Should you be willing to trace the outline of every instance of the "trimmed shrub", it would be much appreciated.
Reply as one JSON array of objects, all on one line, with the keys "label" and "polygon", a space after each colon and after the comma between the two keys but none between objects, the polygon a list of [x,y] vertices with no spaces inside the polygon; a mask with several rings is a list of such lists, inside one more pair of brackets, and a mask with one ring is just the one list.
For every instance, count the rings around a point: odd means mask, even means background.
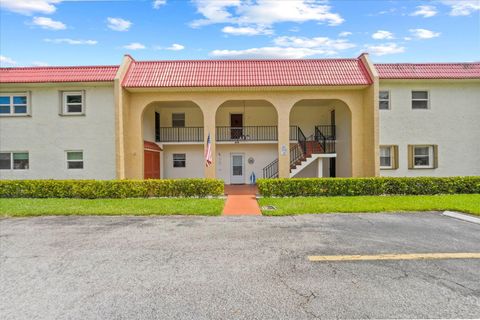
[{"label": "trimmed shrub", "polygon": [[196,197],[219,196],[224,194],[224,184],[222,180],[214,179],[163,179],[161,180],[50,180],[0,180],[0,198],[83,198],[87,199],[108,198],[136,198],[159,197]]},{"label": "trimmed shrub", "polygon": [[267,197],[272,196],[286,197],[305,196],[351,196],[374,195],[422,195],[476,193],[480,193],[480,176],[474,176],[470,177],[403,177],[399,178],[389,177],[357,178],[304,178],[282,179],[259,179],[257,182],[260,194]]}]

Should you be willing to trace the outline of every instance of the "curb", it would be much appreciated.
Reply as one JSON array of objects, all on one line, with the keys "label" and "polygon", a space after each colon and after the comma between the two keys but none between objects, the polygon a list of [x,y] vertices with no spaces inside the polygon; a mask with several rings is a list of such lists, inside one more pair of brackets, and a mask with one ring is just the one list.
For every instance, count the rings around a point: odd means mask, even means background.
[{"label": "curb", "polygon": [[468,215],[457,212],[449,211],[444,211],[442,214],[449,217],[465,221],[473,223],[480,224],[480,218],[478,218]]}]

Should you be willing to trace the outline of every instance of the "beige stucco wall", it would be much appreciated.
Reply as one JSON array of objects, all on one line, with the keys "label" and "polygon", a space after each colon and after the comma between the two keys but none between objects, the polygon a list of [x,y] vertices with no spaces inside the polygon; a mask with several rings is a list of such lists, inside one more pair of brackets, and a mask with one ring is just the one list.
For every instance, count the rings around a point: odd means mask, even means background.
[{"label": "beige stucco wall", "polygon": [[[216,177],[223,180],[228,184],[230,183],[231,167],[231,153],[244,153],[245,173],[244,171],[245,179],[244,183],[250,183],[250,175],[254,172],[257,179],[261,178],[263,174],[263,168],[266,166],[278,157],[277,152],[277,144],[218,144],[216,147],[215,161],[216,159]],[[248,160],[250,157],[254,159],[254,164],[249,164]]]},{"label": "beige stucco wall", "polygon": [[[29,151],[29,170],[0,170],[0,179],[116,179],[115,117],[113,85],[71,84],[69,85],[42,85],[19,87],[11,87],[2,85],[1,92],[22,92],[29,91],[31,95],[31,115],[27,117],[0,117],[0,151]],[[60,91],[75,91],[85,89],[85,116],[59,116],[61,102]],[[66,150],[83,150],[84,156],[84,169],[67,169]]]},{"label": "beige stucco wall", "polygon": [[[289,153],[281,153],[285,146],[288,151],[289,139],[290,113],[292,107],[300,100],[309,99],[339,100],[346,104],[351,113],[352,130],[349,134],[352,160],[349,165],[352,176],[362,176],[375,174],[375,167],[378,162],[375,154],[365,154],[366,146],[375,144],[374,135],[364,135],[365,123],[370,119],[364,115],[365,105],[365,95],[369,94],[364,87],[338,87],[332,88],[320,87],[318,88],[257,88],[253,89],[243,88],[204,89],[189,90],[184,88],[165,90],[154,89],[150,90],[131,90],[128,101],[128,116],[124,117],[125,121],[125,176],[131,178],[141,178],[143,174],[143,154],[142,149],[143,131],[142,114],[145,107],[154,102],[165,101],[192,101],[202,109],[204,118],[204,138],[205,142],[208,132],[215,132],[217,108],[225,102],[231,100],[266,100],[274,106],[277,112],[279,131],[279,141],[277,147],[279,157],[280,177],[289,177]],[[216,177],[216,163],[205,169],[205,177]],[[215,138],[212,133],[212,151],[215,155]],[[372,120],[366,125],[376,125]]]},{"label": "beige stucco wall", "polygon": [[[391,110],[380,110],[380,145],[398,145],[399,157],[399,168],[395,170],[381,170],[381,176],[443,176],[466,175],[480,175],[480,145],[479,141],[480,133],[480,81],[381,81],[380,90],[390,90],[391,99]],[[408,144],[438,144],[438,169],[408,169],[408,159],[407,148]],[[430,97],[430,108],[426,110],[411,110],[411,90],[428,90]]]},{"label": "beige stucco wall", "polygon": [[243,126],[277,126],[277,113],[275,107],[266,101],[244,101],[238,101],[228,101],[222,104],[216,111],[216,122],[217,126],[230,126],[230,114],[243,114]]},{"label": "beige stucco wall", "polygon": [[[161,163],[162,169],[162,178],[168,179],[183,178],[204,178],[204,169],[205,164],[203,156],[203,145],[164,145],[163,148]],[[173,153],[186,153],[186,168],[173,168]]]}]

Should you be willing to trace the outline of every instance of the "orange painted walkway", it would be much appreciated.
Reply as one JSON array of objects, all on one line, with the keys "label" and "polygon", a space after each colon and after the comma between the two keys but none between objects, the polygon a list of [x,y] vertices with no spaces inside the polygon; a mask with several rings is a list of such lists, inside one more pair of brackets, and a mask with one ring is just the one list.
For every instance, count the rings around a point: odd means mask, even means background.
[{"label": "orange painted walkway", "polygon": [[225,193],[227,197],[226,203],[223,211],[223,215],[261,215],[261,211],[256,198],[256,194],[258,190],[255,185],[225,185]]}]

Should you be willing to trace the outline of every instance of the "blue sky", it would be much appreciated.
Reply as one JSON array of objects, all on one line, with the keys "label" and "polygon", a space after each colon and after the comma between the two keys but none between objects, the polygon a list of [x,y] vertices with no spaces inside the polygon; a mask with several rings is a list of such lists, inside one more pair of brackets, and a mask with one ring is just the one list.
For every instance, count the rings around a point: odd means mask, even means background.
[{"label": "blue sky", "polygon": [[278,58],[317,58],[356,57],[363,51],[369,52],[374,62],[425,62],[480,61],[480,0],[391,1],[333,0],[184,0],[69,1],[55,0],[0,0],[0,65],[5,66],[57,65],[101,65],[119,64],[123,54],[129,53],[138,60],[189,59]]}]

